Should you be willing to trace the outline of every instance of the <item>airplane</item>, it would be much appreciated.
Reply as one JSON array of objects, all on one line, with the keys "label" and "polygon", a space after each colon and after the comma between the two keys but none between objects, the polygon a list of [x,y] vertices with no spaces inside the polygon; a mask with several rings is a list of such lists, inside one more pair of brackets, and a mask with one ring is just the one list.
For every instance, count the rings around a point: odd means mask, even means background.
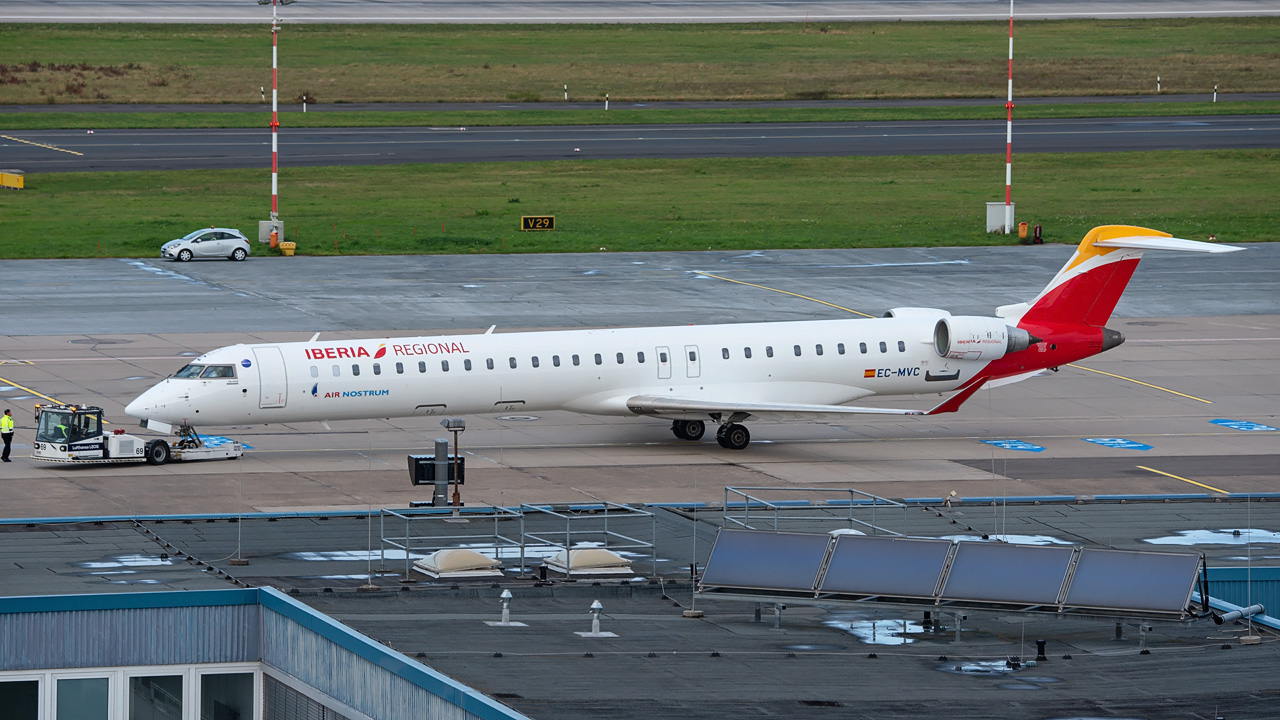
[{"label": "airplane", "polygon": [[[1031,301],[998,307],[994,317],[956,316],[938,308],[896,307],[879,318],[499,333],[391,338],[383,340],[317,341],[240,344],[208,351],[130,402],[125,411],[146,426],[191,437],[196,425],[208,426],[562,410],[599,415],[655,417],[670,420],[672,433],[681,440],[700,441],[711,421],[721,447],[740,451],[749,445],[748,419],[826,419],[857,414],[932,415],[954,412],[982,387],[1000,387],[1109,350],[1124,342],[1124,335],[1105,326],[1145,250],[1229,253],[1243,248],[1181,239],[1147,228],[1113,225],[1093,228],[1048,286]],[[872,396],[943,393],[957,391],[928,411],[850,405]]]}]

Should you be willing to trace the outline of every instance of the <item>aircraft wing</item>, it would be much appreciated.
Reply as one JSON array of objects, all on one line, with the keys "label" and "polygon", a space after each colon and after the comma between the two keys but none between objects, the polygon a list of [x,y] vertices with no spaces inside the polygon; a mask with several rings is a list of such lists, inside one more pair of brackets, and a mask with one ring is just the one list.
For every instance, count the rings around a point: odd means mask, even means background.
[{"label": "aircraft wing", "polygon": [[633,396],[626,401],[627,407],[634,413],[641,415],[677,415],[693,413],[704,414],[718,413],[731,416],[736,413],[744,413],[757,417],[771,416],[789,419],[860,414],[905,415],[925,415],[926,411],[917,410],[839,405],[743,402],[730,402],[663,396]]}]

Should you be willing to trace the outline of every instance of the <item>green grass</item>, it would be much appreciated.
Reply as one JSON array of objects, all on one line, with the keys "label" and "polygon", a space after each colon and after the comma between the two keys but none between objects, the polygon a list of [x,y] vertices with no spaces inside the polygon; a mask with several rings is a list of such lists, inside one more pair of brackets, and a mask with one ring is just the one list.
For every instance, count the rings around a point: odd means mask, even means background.
[{"label": "green grass", "polygon": [[[280,98],[291,103],[304,94],[321,102],[560,100],[567,83],[571,99],[657,100],[894,97],[1004,97],[1008,25],[995,20],[979,22],[573,25],[285,25],[280,36]],[[55,102],[258,102],[270,79],[270,38],[264,9],[262,25],[0,24],[0,104]],[[1232,92],[1280,90],[1280,18],[1197,18],[1193,19],[1021,21],[1016,25],[1016,93],[1026,96],[1110,95],[1154,92],[1157,74],[1167,92]]]},{"label": "green grass", "polygon": [[[503,111],[361,112],[288,112],[281,115],[281,128],[358,127],[441,127],[706,123],[766,123],[1005,119],[1003,103],[992,102],[983,105],[893,108],[751,109],[747,108],[705,109],[643,109],[555,110],[527,109]],[[61,129],[266,128],[270,120],[270,111],[256,112],[141,113],[74,113],[70,112],[0,113],[0,126],[10,131]],[[1015,119],[1097,117],[1244,115],[1280,113],[1280,101],[1232,102],[1200,102],[1021,105],[1015,111]]]},{"label": "green grass", "polygon": [[[309,168],[286,168],[280,172],[281,213],[289,240],[297,240],[299,255],[354,254],[615,251],[973,245],[1011,242],[984,232],[985,202],[1003,199],[1003,156],[964,156],[597,161]],[[1022,155],[1014,171],[1018,220],[1042,224],[1049,242],[1075,242],[1094,225],[1117,223],[1145,225],[1183,237],[1239,242],[1280,240],[1273,201],[1280,183],[1280,150]],[[26,191],[0,193],[0,215],[5,218],[1,257],[157,256],[159,243],[206,224],[239,227],[252,236],[269,209],[269,174],[262,170],[73,173],[29,176]],[[555,214],[556,232],[520,233],[520,215]]]}]

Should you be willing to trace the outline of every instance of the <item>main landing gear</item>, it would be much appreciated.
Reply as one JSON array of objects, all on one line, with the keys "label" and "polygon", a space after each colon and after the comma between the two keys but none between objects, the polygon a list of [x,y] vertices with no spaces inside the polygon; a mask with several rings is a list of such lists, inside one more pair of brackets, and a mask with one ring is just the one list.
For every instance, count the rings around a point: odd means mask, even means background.
[{"label": "main landing gear", "polygon": [[[734,450],[740,450],[746,448],[750,442],[750,434],[746,426],[738,423],[731,422],[720,425],[716,433],[716,438],[719,445],[724,448]],[[704,421],[696,420],[677,420],[672,423],[672,432],[678,439],[693,441],[701,439],[705,433],[706,427]]]},{"label": "main landing gear", "polygon": [[719,427],[717,434],[717,441],[722,448],[734,450],[741,450],[747,447],[750,441],[750,434],[745,425],[734,423],[727,423]]},{"label": "main landing gear", "polygon": [[683,440],[696,441],[701,439],[705,432],[705,422],[698,420],[677,420],[672,422],[672,433],[679,439]]}]

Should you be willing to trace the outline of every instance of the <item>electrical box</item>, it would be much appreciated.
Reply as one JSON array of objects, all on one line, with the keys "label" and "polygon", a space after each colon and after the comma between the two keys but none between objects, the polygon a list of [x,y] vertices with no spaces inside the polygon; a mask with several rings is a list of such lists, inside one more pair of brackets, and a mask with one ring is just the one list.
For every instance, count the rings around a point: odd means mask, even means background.
[{"label": "electrical box", "polygon": [[284,228],[284,223],[282,220],[268,221],[259,221],[258,240],[261,243],[269,243],[271,234],[274,230],[277,234],[278,240],[282,241],[285,239]]},{"label": "electrical box", "polygon": [[[435,455],[408,455],[408,466],[412,485],[433,485],[436,481]],[[457,484],[465,484],[465,457],[458,457],[456,462]],[[455,456],[451,454],[447,456],[448,463],[447,476],[449,482],[454,482],[455,462]]]}]

